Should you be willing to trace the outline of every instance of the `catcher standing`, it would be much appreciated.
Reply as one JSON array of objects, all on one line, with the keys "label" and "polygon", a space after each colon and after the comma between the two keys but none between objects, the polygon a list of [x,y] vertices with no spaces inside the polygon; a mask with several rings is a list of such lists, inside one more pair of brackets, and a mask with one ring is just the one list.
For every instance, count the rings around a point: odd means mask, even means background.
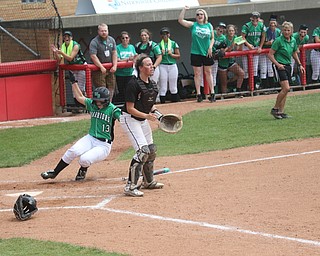
[{"label": "catcher standing", "polygon": [[127,134],[135,151],[134,155],[129,168],[128,181],[124,190],[125,195],[136,197],[140,197],[143,196],[143,192],[139,190],[141,186],[146,189],[160,189],[165,185],[154,180],[153,167],[156,156],[156,146],[153,141],[152,131],[148,121],[156,121],[158,117],[156,113],[153,113],[156,111],[155,104],[158,91],[156,83],[150,79],[154,71],[153,63],[150,57],[145,54],[140,54],[137,59],[135,65],[137,72],[137,77],[134,76],[129,82],[125,94],[125,103],[122,109],[122,113],[120,120],[122,127]]}]

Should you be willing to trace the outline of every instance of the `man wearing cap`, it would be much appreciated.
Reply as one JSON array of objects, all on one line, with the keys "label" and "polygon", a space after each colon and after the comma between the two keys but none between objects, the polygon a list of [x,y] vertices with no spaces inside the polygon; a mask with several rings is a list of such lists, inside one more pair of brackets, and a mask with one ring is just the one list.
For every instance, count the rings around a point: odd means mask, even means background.
[{"label": "man wearing cap", "polygon": [[161,62],[159,66],[160,72],[160,77],[159,81],[160,87],[159,91],[160,99],[160,103],[165,103],[167,90],[168,86],[171,94],[171,102],[178,102],[180,99],[178,93],[177,83],[178,77],[178,72],[177,61],[180,57],[180,53],[179,46],[176,42],[170,39],[170,31],[168,27],[163,27],[160,31],[160,35],[162,39],[159,44],[162,54],[162,58]]},{"label": "man wearing cap", "polygon": [[[98,35],[91,40],[89,47],[90,56],[92,61],[99,69],[98,71],[92,71],[92,82],[95,87],[107,87],[110,93],[110,100],[112,101],[116,84],[116,80],[115,73],[117,69],[117,52],[116,43],[113,37],[109,36],[109,31],[107,25],[103,23],[98,25]],[[105,63],[112,63],[111,69],[107,70],[102,64]]]},{"label": "man wearing cap", "polygon": [[[86,64],[86,61],[84,56],[81,50],[81,47],[79,43],[73,40],[73,35],[71,31],[65,31],[63,34],[63,43],[60,50],[53,45],[51,47],[52,50],[56,59],[60,62],[64,59],[64,64]],[[85,70],[74,70],[73,73],[78,83],[79,88],[83,94],[83,95],[87,95],[85,93],[86,78],[85,74]],[[73,96],[76,107],[79,107],[84,106],[77,101],[74,95]],[[79,111],[72,111],[75,113],[79,113]]]},{"label": "man wearing cap", "polygon": [[[259,56],[259,66],[260,70],[261,86],[262,89],[270,88],[274,88],[275,86],[274,78],[274,74],[272,66],[272,62],[270,60],[267,56],[267,54],[263,54]],[[266,30],[266,35],[265,40],[263,46],[263,48],[271,48],[272,44],[276,38],[280,36],[282,31],[278,28],[277,17],[276,15],[271,15],[269,21],[269,26]]]},{"label": "man wearing cap", "polygon": [[[257,49],[257,52],[260,53],[263,45],[265,41],[266,32],[266,28],[262,21],[260,19],[260,13],[258,12],[253,12],[251,16],[251,21],[247,23],[242,26],[241,34],[242,36],[246,41],[243,46],[243,50],[250,50]],[[253,59],[254,79],[256,85],[258,78],[258,67],[259,55],[255,55],[254,54]],[[245,57],[242,57],[243,69],[245,71],[245,75],[244,78],[247,79],[248,77],[248,61],[247,56],[243,56]]]}]

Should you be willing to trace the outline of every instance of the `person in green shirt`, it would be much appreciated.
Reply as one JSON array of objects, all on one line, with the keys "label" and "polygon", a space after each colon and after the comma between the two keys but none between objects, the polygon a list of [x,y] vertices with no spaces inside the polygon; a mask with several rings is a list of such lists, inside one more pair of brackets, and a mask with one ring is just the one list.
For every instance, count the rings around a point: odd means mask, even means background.
[{"label": "person in green shirt", "polygon": [[170,38],[171,34],[170,35],[170,30],[167,26],[160,29],[160,35],[162,39],[159,44],[162,52],[162,60],[159,67],[160,69],[160,78],[159,82],[160,86],[159,87],[160,103],[165,103],[168,86],[171,94],[171,102],[178,102],[180,99],[178,93],[178,88],[177,84],[178,76],[178,72],[177,61],[180,57],[180,53],[179,46],[175,41]]},{"label": "person in green shirt", "polygon": [[91,116],[91,125],[88,134],[79,139],[74,145],[65,152],[61,159],[53,170],[49,170],[41,173],[41,177],[44,179],[53,179],[75,159],[79,157],[80,168],[75,178],[76,181],[81,181],[85,179],[88,168],[93,164],[105,160],[111,152],[112,144],[114,137],[114,126],[115,120],[120,120],[121,110],[110,102],[111,97],[109,90],[105,87],[98,87],[93,92],[93,98],[91,99],[84,96],[79,88],[76,80],[72,72],[69,71],[70,82],[72,83],[72,89],[77,100],[86,107]]},{"label": "person in green shirt", "polygon": [[[308,26],[305,24],[301,24],[298,32],[293,33],[293,39],[294,37],[296,41],[298,46],[298,54],[300,51],[300,47],[308,43],[309,39],[308,30]],[[295,63],[294,59],[292,57],[291,62],[292,72],[291,76],[293,76]]]},{"label": "person in green shirt", "polygon": [[274,72],[277,79],[278,77],[281,88],[281,90],[278,95],[274,106],[271,111],[271,114],[277,119],[283,119],[289,117],[284,111],[287,95],[290,90],[291,70],[291,55],[295,60],[302,73],[306,72],[303,66],[302,67],[298,55],[298,47],[296,41],[292,36],[293,32],[293,23],[285,21],[282,25],[282,35],[276,39],[273,43],[269,52],[268,56],[274,66]]},{"label": "person in green shirt", "polygon": [[[258,77],[258,68],[260,53],[262,48],[265,41],[266,32],[266,28],[261,19],[260,18],[260,13],[258,12],[252,12],[251,19],[251,20],[243,25],[241,30],[241,34],[244,40],[246,40],[243,46],[243,50],[252,50],[256,49],[258,54],[253,56],[253,63],[254,77],[255,85],[257,85]],[[243,56],[242,59],[243,70],[245,71],[245,79],[248,79],[248,61],[247,56]]]},{"label": "person in green shirt", "polygon": [[[260,72],[261,84],[259,88],[259,89],[274,88],[275,86],[274,79],[274,75],[272,67],[272,63],[267,56],[267,54],[263,54],[259,56],[259,64]],[[269,21],[269,26],[266,30],[266,34],[265,41],[263,45],[263,48],[271,48],[272,44],[276,38],[280,36],[282,31],[278,28],[277,17],[276,15],[271,15]]]},{"label": "person in green shirt", "polygon": [[208,22],[208,15],[204,9],[196,9],[196,21],[188,21],[184,19],[185,14],[186,10],[190,9],[189,6],[185,6],[182,10],[179,15],[178,22],[183,26],[190,29],[191,35],[191,66],[193,67],[194,77],[194,81],[196,89],[197,98],[197,102],[202,102],[202,97],[200,88],[203,76],[202,70],[203,70],[210,90],[211,96],[208,98],[210,102],[215,102],[215,97],[213,84],[212,67],[214,63],[212,48],[214,44],[214,33],[212,24]]},{"label": "person in green shirt", "polygon": [[[133,67],[128,67],[130,68],[121,68],[117,69],[115,73],[116,77],[116,81],[117,91],[113,100],[114,103],[123,103],[125,102],[124,97],[125,93],[125,89],[127,85],[131,78],[132,78],[134,69]],[[137,56],[134,45],[130,44],[130,37],[128,32],[124,31],[122,31],[120,36],[121,40],[121,44],[118,44],[117,47],[118,62],[123,62],[134,61]]]},{"label": "person in green shirt", "polygon": [[[315,49],[311,50],[310,54],[310,58],[312,69],[312,83],[316,83],[319,81],[320,71],[320,48]],[[316,27],[313,31],[312,35],[314,44],[315,43],[320,43],[320,27]]]}]

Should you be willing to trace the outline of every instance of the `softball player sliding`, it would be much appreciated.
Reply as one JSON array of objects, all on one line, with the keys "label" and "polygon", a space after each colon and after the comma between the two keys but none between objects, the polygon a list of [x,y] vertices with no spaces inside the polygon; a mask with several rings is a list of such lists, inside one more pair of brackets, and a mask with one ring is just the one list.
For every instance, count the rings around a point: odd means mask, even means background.
[{"label": "softball player sliding", "polygon": [[[317,83],[319,78],[320,72],[320,49],[313,49],[310,54],[310,58],[312,69],[312,81],[313,83]],[[313,31],[313,33],[312,35],[314,39],[314,43],[320,43],[320,27],[316,27]]]},{"label": "softball player sliding", "polygon": [[54,170],[49,170],[40,174],[43,179],[53,179],[76,158],[79,157],[80,168],[76,176],[75,180],[78,181],[85,179],[88,167],[95,163],[102,161],[110,154],[112,145],[114,123],[116,119],[119,120],[122,111],[110,102],[110,94],[108,89],[104,87],[99,87],[94,90],[93,95],[93,99],[85,98],[79,88],[72,73],[70,71],[70,80],[72,83],[72,89],[76,98],[81,104],[85,105],[91,116],[91,124],[89,133],[76,142],[71,148],[67,150],[57,165]]},{"label": "softball player sliding", "polygon": [[[153,175],[153,166],[156,156],[156,146],[153,142],[152,131],[148,121],[156,121],[158,117],[154,112],[156,109],[154,105],[158,92],[156,83],[150,79],[154,71],[152,60],[145,53],[138,56],[135,66],[138,73],[138,77],[133,77],[129,82],[125,92],[125,104],[122,110],[123,112],[120,118],[120,122],[123,129],[127,134],[131,142],[136,153],[133,157],[129,169],[128,181],[124,190],[125,195],[136,197],[140,197],[143,196],[143,192],[139,190],[142,185],[147,189],[156,189],[161,188],[165,185],[156,181],[155,182]],[[142,176],[144,181],[142,184]]]}]

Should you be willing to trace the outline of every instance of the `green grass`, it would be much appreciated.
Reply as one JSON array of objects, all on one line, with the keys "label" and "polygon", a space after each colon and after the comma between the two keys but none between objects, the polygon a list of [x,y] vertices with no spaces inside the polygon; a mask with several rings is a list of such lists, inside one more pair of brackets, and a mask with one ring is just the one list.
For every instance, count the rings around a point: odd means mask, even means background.
[{"label": "green grass", "polygon": [[88,119],[75,122],[69,122],[22,128],[13,128],[0,130],[0,139],[1,143],[0,152],[0,168],[21,166],[27,164],[36,159],[38,159],[63,146],[74,141],[88,132],[89,124]]},{"label": "green grass", "polygon": [[38,256],[50,256],[54,255],[65,256],[111,256],[120,256],[125,254],[110,253],[94,248],[90,248],[70,245],[65,243],[52,242],[46,241],[40,241],[32,239],[18,238],[14,238],[10,239],[0,239],[0,249],[1,255],[10,256],[23,256],[27,255]]},{"label": "green grass", "polygon": [[[270,111],[274,104],[275,100],[267,100],[250,103],[241,103],[234,105],[224,106],[208,109],[204,109],[191,112],[183,116],[184,128],[178,133],[173,135],[164,133],[160,130],[154,131],[154,140],[157,145],[158,151],[157,155],[161,156],[191,154],[218,150],[222,150],[239,147],[293,140],[320,136],[320,120],[319,116],[320,102],[320,92],[313,94],[288,97],[286,105],[286,112],[293,117],[289,119],[277,120],[270,115]],[[130,148],[119,159],[129,159],[135,153]]]}]

